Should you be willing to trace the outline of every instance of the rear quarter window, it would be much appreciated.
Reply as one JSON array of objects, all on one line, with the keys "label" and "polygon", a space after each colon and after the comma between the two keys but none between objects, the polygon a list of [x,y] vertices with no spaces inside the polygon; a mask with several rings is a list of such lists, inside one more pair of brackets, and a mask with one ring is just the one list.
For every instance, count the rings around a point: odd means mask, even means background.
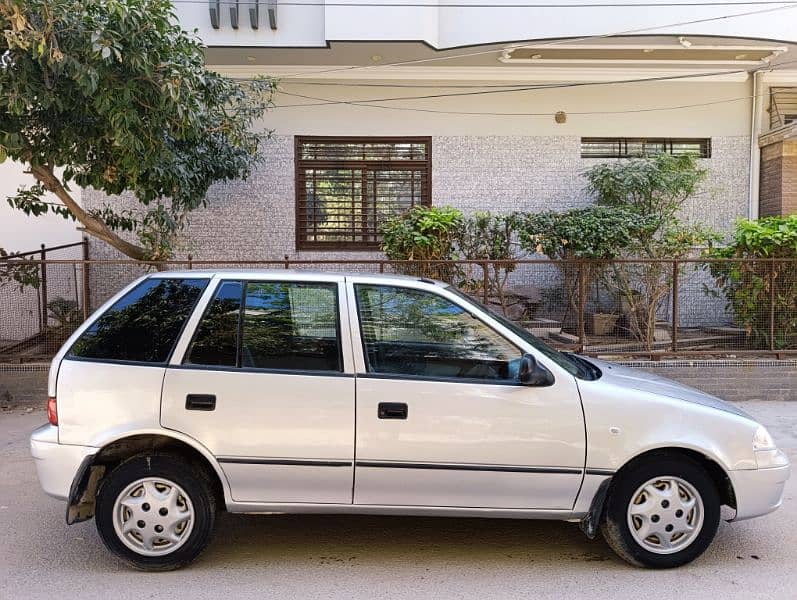
[{"label": "rear quarter window", "polygon": [[66,357],[75,359],[125,361],[147,363],[166,363],[187,320],[208,283],[208,279],[174,279],[152,278],[142,282],[116,302],[83,333],[73,345]]}]

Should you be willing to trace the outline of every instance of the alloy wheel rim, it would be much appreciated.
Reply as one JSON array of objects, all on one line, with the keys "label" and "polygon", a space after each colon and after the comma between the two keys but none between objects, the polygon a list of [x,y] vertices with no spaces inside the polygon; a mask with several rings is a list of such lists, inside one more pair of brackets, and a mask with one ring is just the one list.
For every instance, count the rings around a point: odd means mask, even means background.
[{"label": "alloy wheel rim", "polygon": [[644,549],[657,554],[671,554],[681,551],[692,543],[698,536],[702,528],[704,516],[704,505],[701,497],[693,485],[679,477],[671,476],[659,476],[648,481],[641,485],[632,496],[627,511],[627,521],[632,537]]},{"label": "alloy wheel rim", "polygon": [[113,508],[113,523],[117,536],[128,548],[143,556],[159,556],[172,553],[185,544],[191,533],[195,519],[193,506],[189,497],[181,487],[173,482],[162,478],[142,478],[131,483],[118,495]]}]

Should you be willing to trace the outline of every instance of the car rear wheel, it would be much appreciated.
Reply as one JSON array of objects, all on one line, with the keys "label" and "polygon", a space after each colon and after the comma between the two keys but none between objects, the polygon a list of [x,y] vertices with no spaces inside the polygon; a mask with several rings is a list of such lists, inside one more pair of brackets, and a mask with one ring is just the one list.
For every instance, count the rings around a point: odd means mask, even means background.
[{"label": "car rear wheel", "polygon": [[175,456],[154,454],[136,456],[124,462],[104,477],[98,493],[95,519],[100,536],[111,552],[138,569],[156,571],[172,570],[184,566],[196,558],[209,542],[213,529],[216,511],[215,497],[207,477],[202,470]]},{"label": "car rear wheel", "polygon": [[720,519],[720,499],[713,481],[702,466],[686,457],[655,457],[620,472],[610,490],[601,531],[609,546],[622,558],[633,565],[655,568],[672,568],[691,562],[705,551],[715,536]]}]

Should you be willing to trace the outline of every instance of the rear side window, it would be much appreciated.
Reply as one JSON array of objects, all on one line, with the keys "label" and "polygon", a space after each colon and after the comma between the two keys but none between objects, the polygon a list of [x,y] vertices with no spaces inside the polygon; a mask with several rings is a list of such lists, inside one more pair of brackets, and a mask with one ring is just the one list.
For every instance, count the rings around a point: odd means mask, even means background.
[{"label": "rear side window", "polygon": [[208,282],[206,279],[170,279],[154,278],[145,280],[115,303],[81,335],[67,354],[67,358],[128,361],[146,363],[166,363],[178,337]]},{"label": "rear side window", "polygon": [[227,281],[222,283],[199,325],[184,362],[193,365],[240,367],[251,369],[290,371],[342,371],[342,366],[338,317],[337,283]]},{"label": "rear side window", "polygon": [[301,283],[250,282],[247,286],[242,328],[241,364],[245,367],[287,370],[341,371],[337,311],[337,284]]},{"label": "rear side window", "polygon": [[194,338],[186,355],[185,364],[191,364],[217,366],[236,366],[237,343],[243,286],[240,281],[226,281],[221,283],[213,299],[199,324]]}]

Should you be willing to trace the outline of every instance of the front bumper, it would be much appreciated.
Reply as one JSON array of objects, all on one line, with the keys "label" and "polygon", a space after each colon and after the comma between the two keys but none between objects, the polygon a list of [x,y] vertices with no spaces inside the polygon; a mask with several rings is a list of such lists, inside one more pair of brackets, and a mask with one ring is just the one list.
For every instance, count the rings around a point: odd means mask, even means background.
[{"label": "front bumper", "polygon": [[767,514],[777,509],[782,504],[785,486],[790,474],[791,467],[785,455],[778,450],[771,456],[767,456],[767,462],[772,465],[764,468],[728,471],[734,491],[737,505],[736,514],[733,521],[743,520]]},{"label": "front bumper", "polygon": [[31,453],[34,459],[38,478],[45,493],[56,498],[64,500],[68,499],[73,480],[80,469],[81,464],[86,457],[96,454],[99,448],[62,444],[58,444],[58,436],[57,427],[48,424],[40,427],[31,434],[30,441]]}]

